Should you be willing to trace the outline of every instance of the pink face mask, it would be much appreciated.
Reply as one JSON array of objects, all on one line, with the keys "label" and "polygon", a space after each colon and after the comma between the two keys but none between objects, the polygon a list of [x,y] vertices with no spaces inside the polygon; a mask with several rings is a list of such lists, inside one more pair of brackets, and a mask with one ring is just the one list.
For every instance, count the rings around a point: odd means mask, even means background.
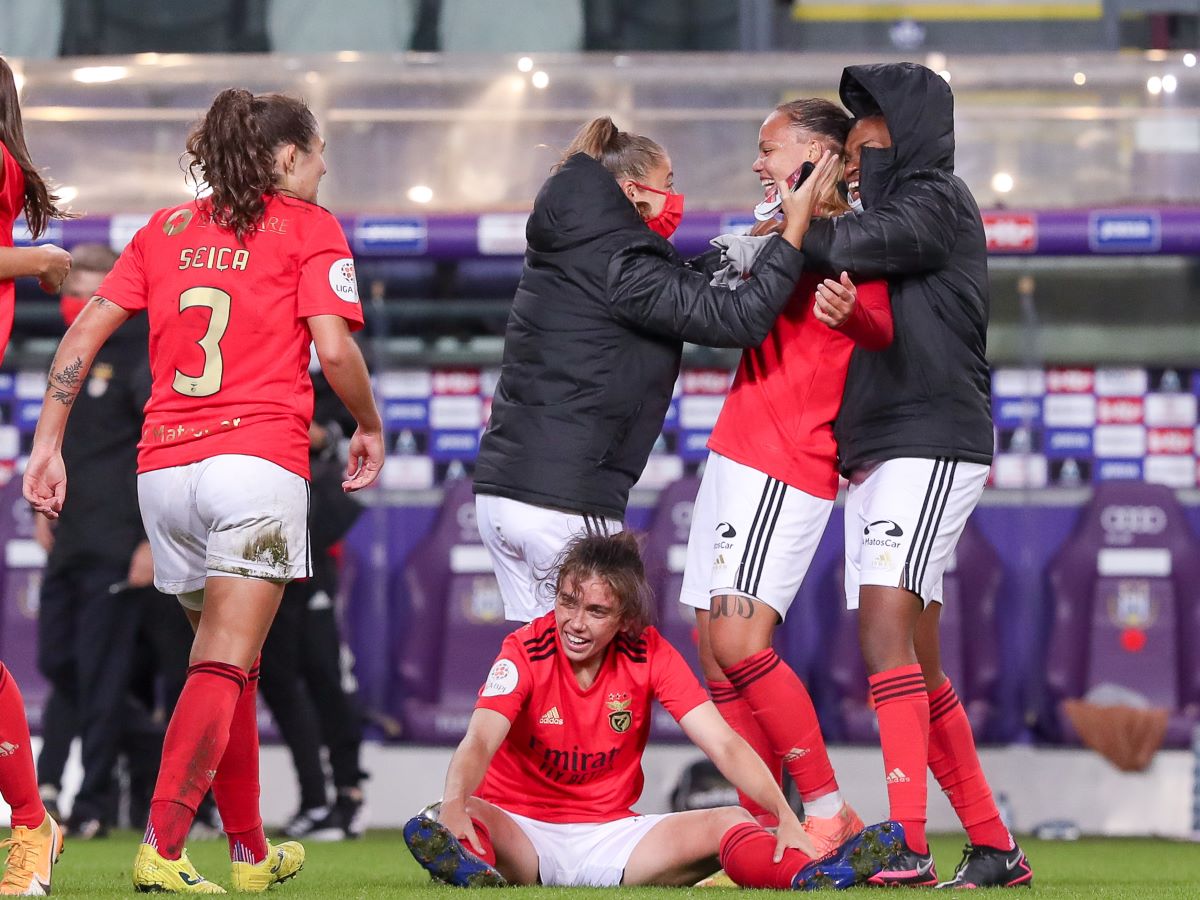
[{"label": "pink face mask", "polygon": [[634,185],[643,190],[662,195],[666,198],[661,212],[656,216],[645,220],[645,224],[654,232],[665,238],[669,238],[676,230],[682,218],[684,207],[685,195],[657,189],[634,181]]}]

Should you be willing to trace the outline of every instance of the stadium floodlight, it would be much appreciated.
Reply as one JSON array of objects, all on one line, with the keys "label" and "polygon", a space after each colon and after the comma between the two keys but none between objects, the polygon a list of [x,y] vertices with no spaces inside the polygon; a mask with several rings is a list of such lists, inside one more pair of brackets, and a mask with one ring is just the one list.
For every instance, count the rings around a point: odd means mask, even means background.
[{"label": "stadium floodlight", "polygon": [[1083,86],[1086,84],[1087,78],[1086,74],[1080,71],[1075,73],[1074,72],[1073,81],[1076,86]]},{"label": "stadium floodlight", "polygon": [[124,66],[90,66],[77,68],[72,71],[72,79],[80,83],[89,84],[106,83],[120,80],[128,76],[129,72],[128,68]]},{"label": "stadium floodlight", "polygon": [[531,81],[532,85],[538,89],[545,89],[549,83],[549,77],[547,73],[540,70],[532,74]]},{"label": "stadium floodlight", "polygon": [[999,171],[994,174],[991,180],[991,186],[994,191],[998,193],[1008,193],[1012,191],[1015,185],[1015,181],[1012,175],[1007,172]]},{"label": "stadium floodlight", "polygon": [[530,72],[533,67],[533,60],[527,56],[523,56],[518,60],[517,65],[518,70],[522,72]]},{"label": "stadium floodlight", "polygon": [[1196,66],[1197,60],[1196,54],[1189,52],[1183,55],[1182,61],[1185,66],[1191,68]]},{"label": "stadium floodlight", "polygon": [[1159,95],[1163,89],[1163,81],[1161,77],[1157,76],[1152,76],[1147,79],[1146,88],[1151,95]]},{"label": "stadium floodlight", "polygon": [[423,185],[414,185],[408,189],[407,194],[408,199],[415,203],[424,204],[428,204],[433,200],[434,194],[433,190],[429,186]]},{"label": "stadium floodlight", "polygon": [[1172,94],[1176,91],[1178,84],[1176,76],[1172,74],[1168,74],[1162,77],[1162,90],[1168,94]]}]

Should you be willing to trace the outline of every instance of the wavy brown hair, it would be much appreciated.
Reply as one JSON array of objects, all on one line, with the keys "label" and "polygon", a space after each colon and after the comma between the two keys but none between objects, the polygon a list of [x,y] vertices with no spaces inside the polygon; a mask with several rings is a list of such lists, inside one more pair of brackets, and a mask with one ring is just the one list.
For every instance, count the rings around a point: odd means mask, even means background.
[{"label": "wavy brown hair", "polygon": [[74,216],[58,207],[59,196],[51,190],[32,162],[26,145],[15,77],[6,61],[0,57],[0,140],[18,164],[23,173],[25,183],[23,208],[27,225],[32,236],[36,238],[43,234],[51,218],[70,218]]},{"label": "wavy brown hair", "polygon": [[223,227],[230,228],[241,241],[256,228],[265,211],[265,196],[278,192],[274,155],[281,146],[291,144],[307,152],[318,135],[318,127],[314,116],[304,100],[278,93],[255,95],[244,89],[227,89],[218,94],[203,119],[193,128],[187,140],[185,157],[191,157],[186,169],[198,188],[204,183],[210,187],[214,221]]},{"label": "wavy brown hair", "polygon": [[638,541],[634,534],[627,530],[612,535],[596,534],[581,535],[571,542],[560,556],[555,584],[555,595],[589,578],[599,578],[609,586],[617,600],[623,631],[638,636],[652,621],[653,593],[648,583]]}]

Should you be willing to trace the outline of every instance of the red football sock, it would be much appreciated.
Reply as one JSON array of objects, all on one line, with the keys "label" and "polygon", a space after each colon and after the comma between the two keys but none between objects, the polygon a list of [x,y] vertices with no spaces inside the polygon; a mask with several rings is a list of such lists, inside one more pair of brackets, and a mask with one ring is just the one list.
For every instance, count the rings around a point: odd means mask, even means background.
[{"label": "red football sock", "polygon": [[903,824],[907,844],[913,851],[923,854],[928,852],[925,828],[927,813],[927,788],[926,769],[928,762],[929,728],[929,702],[920,665],[912,664],[871,675],[869,679],[873,701],[878,719],[890,807],[890,818]]},{"label": "red football sock", "polygon": [[239,862],[257,863],[265,859],[268,851],[260,815],[259,740],[256,706],[260,659],[256,659],[247,676],[247,683],[236,703],[229,730],[229,739],[212,783],[213,794],[228,840],[231,860]]},{"label": "red football sock", "polygon": [[472,817],[471,821],[483,852],[479,854],[469,842],[464,842],[465,848],[492,866],[496,866],[496,853],[490,835],[490,831],[480,819]]},{"label": "red football sock", "polygon": [[1011,833],[1002,821],[980,764],[968,717],[949,680],[930,693],[929,767],[954,808],[973,845],[1009,850],[1015,846]]},{"label": "red football sock", "polygon": [[781,756],[784,766],[795,782],[802,799],[809,801],[838,790],[838,784],[827,753],[816,712],[807,689],[793,671],[780,658],[772,648],[767,648],[748,657],[724,671],[740,696],[745,700],[775,753]]},{"label": "red football sock", "polygon": [[[729,681],[708,681],[707,685],[714,703],[724,719],[752,748],[763,759],[778,784],[782,782],[782,760],[780,755],[773,752],[769,741],[755,717],[753,711],[745,699],[741,697]],[[740,805],[751,813],[760,823],[769,827],[778,826],[777,818],[739,790],[738,795]]]},{"label": "red football sock", "polygon": [[786,849],[781,862],[777,863],[773,861],[777,838],[756,823],[744,822],[733,826],[722,836],[719,853],[720,864],[732,881],[745,888],[789,889],[796,874],[813,860],[796,849]]},{"label": "red football sock", "polygon": [[12,807],[11,824],[37,829],[45,819],[46,811],[39,795],[37,778],[30,746],[30,734],[21,693],[15,679],[4,665],[0,662],[0,795]]},{"label": "red football sock", "polygon": [[246,684],[247,674],[235,665],[214,661],[204,661],[189,667],[187,680],[177,702],[166,732],[161,765],[153,796],[144,842],[151,844],[165,859],[178,859],[199,803],[211,785],[229,740],[230,727],[238,700]]}]

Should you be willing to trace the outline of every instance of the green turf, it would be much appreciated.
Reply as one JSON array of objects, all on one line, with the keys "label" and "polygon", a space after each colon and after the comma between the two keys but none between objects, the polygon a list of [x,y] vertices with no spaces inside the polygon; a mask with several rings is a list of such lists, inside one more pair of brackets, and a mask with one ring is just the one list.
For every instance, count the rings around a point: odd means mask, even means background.
[{"label": "green turf", "polygon": [[[1146,840],[1085,840],[1073,843],[1039,842],[1026,838],[1021,841],[1035,867],[1035,891],[1037,898],[1103,898],[1147,900],[1166,897],[1193,900],[1200,896],[1200,845]],[[278,900],[291,897],[364,898],[420,896],[427,897],[464,896],[459,889],[431,885],[408,853],[398,833],[380,831],[358,842],[308,845],[308,864],[295,880],[273,888],[270,895]],[[139,836],[123,833],[103,840],[68,842],[67,851],[54,874],[53,895],[60,897],[103,897],[132,896],[130,869]],[[229,865],[224,841],[205,841],[189,844],[189,853],[199,871],[214,881],[228,885]],[[734,896],[732,889],[689,889],[645,888],[620,890],[621,898],[710,897]],[[574,896],[616,896],[613,891],[598,889],[524,888],[505,890],[501,896],[530,900]],[[953,838],[934,838],[933,845],[942,878],[950,877],[959,859],[961,841]],[[879,892],[859,889],[851,893],[860,895]]]}]

